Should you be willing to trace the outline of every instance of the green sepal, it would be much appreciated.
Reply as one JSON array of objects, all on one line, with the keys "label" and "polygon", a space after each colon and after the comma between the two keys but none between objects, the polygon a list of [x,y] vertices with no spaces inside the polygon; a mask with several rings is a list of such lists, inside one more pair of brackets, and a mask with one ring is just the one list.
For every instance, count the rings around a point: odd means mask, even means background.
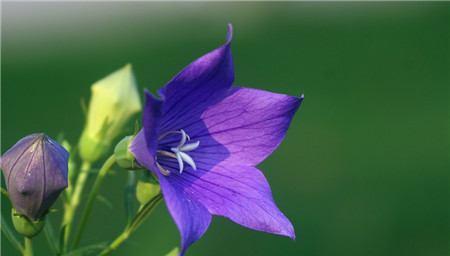
[{"label": "green sepal", "polygon": [[134,156],[129,149],[130,145],[134,138],[134,136],[126,136],[117,144],[114,150],[114,154],[116,158],[116,163],[122,168],[128,170],[134,170],[143,169],[137,163]]},{"label": "green sepal", "polygon": [[15,229],[18,233],[26,237],[31,238],[35,236],[40,233],[40,232],[43,228],[45,224],[45,220],[44,218],[36,220],[32,220],[25,216],[19,213],[13,208],[12,208],[11,212],[12,222]]}]

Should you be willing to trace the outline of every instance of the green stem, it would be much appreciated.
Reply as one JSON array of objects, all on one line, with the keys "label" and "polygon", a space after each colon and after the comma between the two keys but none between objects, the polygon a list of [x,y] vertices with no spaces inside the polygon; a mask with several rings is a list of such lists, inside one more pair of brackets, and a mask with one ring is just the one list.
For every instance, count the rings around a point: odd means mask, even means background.
[{"label": "green stem", "polygon": [[108,255],[113,251],[117,249],[121,244],[129,238],[130,234],[131,234],[129,230],[125,229],[112,243],[99,254],[100,256],[104,256]]},{"label": "green stem", "polygon": [[144,205],[136,215],[131,222],[130,226],[129,224],[129,229],[133,232],[141,225],[150,214],[154,208],[158,205],[162,198],[162,193],[158,193],[154,198]]},{"label": "green stem", "polygon": [[106,248],[99,255],[103,256],[109,255],[112,251],[116,250],[122,243],[126,241],[129,237],[143,222],[150,214],[154,208],[158,205],[162,198],[162,194],[159,194],[156,196],[146,204],[142,208],[135,216],[132,221],[116,239]]},{"label": "green stem", "polygon": [[98,194],[100,188],[102,184],[105,177],[115,163],[116,159],[114,155],[111,155],[105,162],[101,168],[97,176],[91,191],[90,191],[86,205],[82,214],[77,232],[75,233],[74,248],[77,247],[80,241],[88,219],[91,213],[93,204]]},{"label": "green stem", "polygon": [[128,177],[127,184],[125,190],[125,204],[127,221],[127,225],[129,225],[135,212],[135,206],[134,202],[136,193],[136,174],[133,170],[128,172]]},{"label": "green stem", "polygon": [[24,246],[23,256],[33,256],[32,239],[28,237],[25,237]]},{"label": "green stem", "polygon": [[73,193],[65,210],[63,221],[63,225],[65,225],[64,240],[64,247],[62,251],[65,252],[68,246],[68,244],[76,210],[80,202],[82,192],[84,188],[91,166],[90,162],[83,162],[81,167],[80,172],[76,181],[75,186]]}]

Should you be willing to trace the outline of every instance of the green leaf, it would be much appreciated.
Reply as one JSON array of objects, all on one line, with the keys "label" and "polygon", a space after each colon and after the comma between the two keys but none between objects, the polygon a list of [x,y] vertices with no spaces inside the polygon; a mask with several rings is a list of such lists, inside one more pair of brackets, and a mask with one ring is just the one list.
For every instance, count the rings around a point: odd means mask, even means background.
[{"label": "green leaf", "polygon": [[90,245],[71,251],[62,255],[63,256],[85,256],[100,252],[102,250],[107,247],[108,243],[104,242],[101,242],[101,243]]},{"label": "green leaf", "polygon": [[100,169],[96,168],[91,168],[89,171],[89,175],[97,175],[99,173]]},{"label": "green leaf", "polygon": [[60,232],[59,241],[59,251],[62,252],[65,250],[64,246],[65,234],[67,225],[63,225],[61,228]]},{"label": "green leaf", "polygon": [[16,249],[20,252],[22,253],[24,249],[23,248],[21,244],[16,237],[15,237],[13,232],[6,221],[3,216],[3,214],[1,214],[1,230],[3,234],[10,242],[14,247]]},{"label": "green leaf", "polygon": [[2,186],[0,189],[1,190],[1,194],[7,198],[9,199],[9,196],[7,190],[6,192],[6,188],[5,190]]},{"label": "green leaf", "polygon": [[44,226],[44,233],[48,243],[51,250],[55,255],[59,254],[58,243],[57,239],[54,233],[52,224],[50,218],[50,216],[47,216],[47,218],[46,222]]}]

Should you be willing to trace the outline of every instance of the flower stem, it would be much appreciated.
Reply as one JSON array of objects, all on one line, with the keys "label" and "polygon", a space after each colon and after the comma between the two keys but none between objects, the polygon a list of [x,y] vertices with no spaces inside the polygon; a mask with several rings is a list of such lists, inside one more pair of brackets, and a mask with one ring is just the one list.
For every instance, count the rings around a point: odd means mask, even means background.
[{"label": "flower stem", "polygon": [[25,237],[24,243],[24,247],[23,256],[33,256],[32,239],[28,237]]},{"label": "flower stem", "polygon": [[142,207],[141,208],[135,216],[128,227],[133,232],[141,225],[150,214],[154,208],[158,205],[162,198],[162,194],[160,193],[159,193],[151,200]]},{"label": "flower stem", "polygon": [[90,191],[87,202],[81,217],[77,232],[75,234],[74,244],[74,248],[77,247],[80,241],[88,219],[91,213],[93,204],[98,194],[100,188],[102,184],[105,177],[115,163],[116,159],[114,155],[111,155],[105,162],[101,168],[97,176],[91,191]]},{"label": "flower stem", "polygon": [[91,164],[87,161],[83,162],[81,167],[80,172],[76,181],[74,190],[69,202],[65,210],[63,221],[63,225],[65,225],[64,240],[64,247],[62,251],[66,252],[68,244],[76,210],[80,202],[80,198],[85,184],[91,168]]},{"label": "flower stem", "polygon": [[104,256],[108,255],[113,251],[117,249],[123,242],[127,240],[130,235],[130,233],[126,228],[112,243],[99,254],[100,256]]},{"label": "flower stem", "polygon": [[106,248],[98,255],[104,256],[108,255],[113,251],[117,249],[122,243],[126,241],[133,232],[140,226],[162,199],[162,195],[158,194],[151,200],[142,207],[135,216],[131,222],[117,238]]}]

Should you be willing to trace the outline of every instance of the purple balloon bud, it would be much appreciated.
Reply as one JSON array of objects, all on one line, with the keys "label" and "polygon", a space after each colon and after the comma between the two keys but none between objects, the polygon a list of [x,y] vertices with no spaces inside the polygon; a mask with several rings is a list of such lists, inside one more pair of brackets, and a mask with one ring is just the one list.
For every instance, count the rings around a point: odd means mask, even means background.
[{"label": "purple balloon bud", "polygon": [[42,134],[33,134],[25,137],[19,141],[2,156],[0,160],[0,165],[3,171],[10,199],[17,212],[26,216],[31,219],[35,220],[40,218],[45,215],[51,205],[55,202],[61,191],[65,189],[68,185],[67,175],[68,173],[68,161],[69,153],[61,146],[46,135]]}]

